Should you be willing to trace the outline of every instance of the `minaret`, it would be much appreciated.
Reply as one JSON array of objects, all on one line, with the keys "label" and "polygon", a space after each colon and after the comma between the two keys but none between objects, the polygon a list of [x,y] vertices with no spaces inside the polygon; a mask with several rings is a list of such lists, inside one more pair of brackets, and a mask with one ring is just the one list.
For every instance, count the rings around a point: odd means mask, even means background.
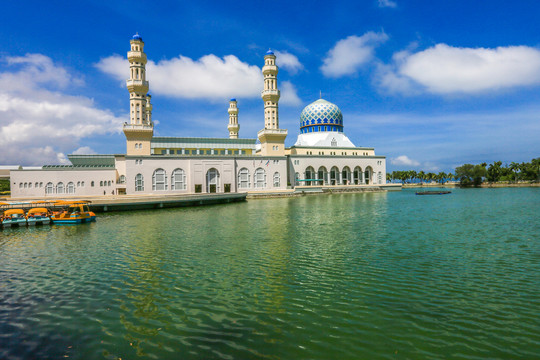
[{"label": "minaret", "polygon": [[230,139],[237,139],[240,126],[238,123],[238,111],[237,102],[235,98],[233,98],[230,100],[228,112],[229,114],[229,122],[228,126],[229,134]]},{"label": "minaret", "polygon": [[276,57],[270,49],[264,57],[265,63],[262,69],[264,80],[264,89],[261,94],[264,104],[264,114],[265,122],[264,129],[258,132],[258,137],[261,143],[261,149],[260,154],[264,156],[268,155],[275,156],[283,156],[285,153],[284,142],[287,135],[287,129],[279,129],[278,103],[280,96],[280,92],[277,86],[277,80],[278,68],[276,64]]},{"label": "minaret", "polygon": [[150,97],[147,93],[150,85],[146,79],[146,71],[145,67],[147,60],[146,54],[144,52],[144,43],[141,36],[137,34],[132,37],[130,42],[131,48],[127,55],[130,66],[130,77],[126,82],[128,90],[130,94],[130,122],[124,124],[123,130],[127,140],[127,155],[151,155],[150,146],[153,133],[153,123],[151,119],[152,106],[150,102]]}]

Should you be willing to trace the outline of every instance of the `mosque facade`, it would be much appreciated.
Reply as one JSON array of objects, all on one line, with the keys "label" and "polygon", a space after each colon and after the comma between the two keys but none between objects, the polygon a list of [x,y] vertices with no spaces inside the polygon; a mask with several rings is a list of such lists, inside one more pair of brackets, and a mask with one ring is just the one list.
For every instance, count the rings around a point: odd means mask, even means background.
[{"label": "mosque facade", "polygon": [[127,56],[130,66],[130,77],[126,83],[129,94],[130,120],[122,125],[126,139],[126,153],[111,155],[67,155],[72,165],[46,165],[38,169],[11,170],[10,177],[12,198],[135,195],[172,195],[206,193],[249,192],[284,192],[288,189],[333,188],[359,189],[369,187],[383,187],[386,183],[386,157],[375,154],[373,147],[356,147],[345,134],[343,116],[338,106],[323,99],[319,99],[305,107],[300,115],[299,134],[294,145],[286,149],[285,142],[288,131],[279,127],[279,106],[280,92],[278,88],[276,57],[272,50],[265,53],[263,71],[264,87],[261,95],[264,105],[264,127],[257,134],[257,138],[239,138],[239,113],[236,98],[229,101],[228,138],[154,137],[153,109],[146,72],[146,58],[142,36],[134,35]]}]

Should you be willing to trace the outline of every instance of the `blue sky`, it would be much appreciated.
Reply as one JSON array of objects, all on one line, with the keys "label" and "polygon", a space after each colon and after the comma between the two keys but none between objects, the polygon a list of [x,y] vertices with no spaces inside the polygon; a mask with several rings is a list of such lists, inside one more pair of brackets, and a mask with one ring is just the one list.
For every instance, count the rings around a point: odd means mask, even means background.
[{"label": "blue sky", "polygon": [[125,153],[125,139],[120,125],[128,119],[128,93],[124,84],[129,72],[125,58],[131,36],[137,32],[143,37],[149,61],[148,70],[157,136],[194,136],[227,137],[228,99],[238,98],[240,137],[254,138],[264,124],[260,74],[264,54],[270,47],[278,54],[278,83],[283,95],[280,104],[280,127],[289,129],[286,146],[296,141],[300,111],[320,95],[339,106],[344,116],[345,132],[356,145],[374,147],[377,154],[387,156],[387,170],[420,169],[428,171],[450,171],[464,163],[528,161],[540,155],[540,21],[540,4],[536,1],[419,1],[391,0],[284,2],[242,1],[77,1],[7,1],[0,16],[2,43],[0,57],[0,165],[35,165],[63,163],[69,153]]}]

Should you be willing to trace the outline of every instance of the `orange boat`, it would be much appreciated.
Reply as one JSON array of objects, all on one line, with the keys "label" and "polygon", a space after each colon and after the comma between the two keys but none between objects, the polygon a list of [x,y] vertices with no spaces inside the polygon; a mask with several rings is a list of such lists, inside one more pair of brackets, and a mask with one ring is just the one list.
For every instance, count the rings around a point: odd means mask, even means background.
[{"label": "orange boat", "polygon": [[36,225],[47,225],[51,223],[51,215],[47,208],[33,208],[28,211],[26,215],[27,223],[29,226]]},{"label": "orange boat", "polygon": [[27,225],[27,221],[23,210],[21,209],[10,209],[5,211],[4,212],[1,221],[3,228],[21,226],[25,226]]},{"label": "orange boat", "polygon": [[77,224],[95,221],[96,215],[91,211],[89,209],[88,205],[89,201],[59,201],[54,204],[59,205],[64,205],[67,207],[62,211],[53,213],[51,219],[54,224]]}]

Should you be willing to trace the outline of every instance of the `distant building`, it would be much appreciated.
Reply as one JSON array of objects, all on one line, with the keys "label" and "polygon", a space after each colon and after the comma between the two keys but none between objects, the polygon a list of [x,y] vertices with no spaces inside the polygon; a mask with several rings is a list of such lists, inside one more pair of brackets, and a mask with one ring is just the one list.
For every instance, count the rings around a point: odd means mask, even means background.
[{"label": "distant building", "polygon": [[142,38],[137,34],[130,41],[131,48],[127,55],[130,65],[130,77],[127,81],[129,96],[130,122],[124,124],[123,129],[126,139],[126,154],[106,155],[68,155],[72,165],[47,165],[37,169],[10,169],[12,198],[37,197],[70,197],[111,195],[220,193],[227,192],[276,191],[307,186],[338,187],[355,187],[380,186],[386,183],[386,156],[376,156],[373,148],[355,146],[344,133],[343,115],[337,106],[323,99],[317,100],[304,108],[300,117],[300,132],[294,146],[285,149],[285,140],[289,132],[279,127],[279,103],[280,93],[277,82],[278,69],[275,55],[271,50],[266,53],[262,70],[264,78],[264,89],[261,94],[264,104],[264,128],[257,133],[259,144],[255,138],[239,138],[240,125],[236,98],[229,101],[228,138],[154,137],[154,124],[152,120],[152,106],[145,66],[147,61]]}]

